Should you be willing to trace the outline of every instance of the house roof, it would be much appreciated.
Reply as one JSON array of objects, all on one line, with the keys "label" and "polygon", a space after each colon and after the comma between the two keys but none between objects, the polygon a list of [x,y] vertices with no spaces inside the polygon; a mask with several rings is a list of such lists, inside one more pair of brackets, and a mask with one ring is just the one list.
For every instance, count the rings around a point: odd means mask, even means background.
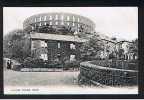
[{"label": "house roof", "polygon": [[65,41],[78,42],[85,42],[88,40],[80,38],[76,36],[64,35],[53,34],[43,33],[31,33],[30,36],[30,38],[35,39],[48,40],[54,40]]}]

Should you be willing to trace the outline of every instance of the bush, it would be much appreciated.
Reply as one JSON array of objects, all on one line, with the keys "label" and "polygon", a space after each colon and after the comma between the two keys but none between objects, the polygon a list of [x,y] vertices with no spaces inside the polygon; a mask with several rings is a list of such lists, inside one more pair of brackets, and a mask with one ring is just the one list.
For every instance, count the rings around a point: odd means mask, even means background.
[{"label": "bush", "polygon": [[30,57],[26,57],[28,58],[24,59],[24,63],[30,62],[35,58]]},{"label": "bush", "polygon": [[104,60],[93,60],[95,61],[91,61],[90,63],[96,65],[103,66],[104,67],[108,67],[109,65],[109,63]]},{"label": "bush", "polygon": [[62,63],[59,61],[48,61],[46,62],[45,63],[45,67],[50,68],[62,68]]},{"label": "bush", "polygon": [[57,61],[45,61],[42,59],[35,58],[29,57],[25,59],[22,65],[23,68],[54,68],[52,67],[57,68],[63,67],[61,65],[61,62]]},{"label": "bush", "polygon": [[65,60],[64,66],[63,66],[65,70],[69,69],[70,68],[74,68],[72,69],[76,68],[79,68],[80,66],[80,61],[75,61],[77,60],[71,61],[67,60],[66,62]]},{"label": "bush", "polygon": [[134,60],[130,60],[127,62],[132,63],[138,63],[138,59]]}]

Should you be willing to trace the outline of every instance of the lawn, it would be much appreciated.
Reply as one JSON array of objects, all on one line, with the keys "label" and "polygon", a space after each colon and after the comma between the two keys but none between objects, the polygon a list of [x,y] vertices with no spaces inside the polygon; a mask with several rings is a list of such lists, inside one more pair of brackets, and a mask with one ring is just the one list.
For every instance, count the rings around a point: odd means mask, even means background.
[{"label": "lawn", "polygon": [[[138,92],[138,91],[137,87],[129,87],[131,88],[126,87],[120,88],[122,87],[110,87],[102,88],[98,86],[92,87],[84,86],[80,86],[79,87],[77,78],[79,74],[79,71],[72,72],[68,71],[60,72],[21,72],[9,70],[5,70],[4,73],[4,93],[7,94],[137,94]],[[38,89],[38,91],[23,91],[27,89]],[[22,91],[17,91],[20,90]],[[112,91],[109,91],[110,90]]]},{"label": "lawn", "polygon": [[72,72],[68,71],[62,72],[22,72],[10,70],[5,70],[4,73],[4,85],[13,86],[35,86],[40,85],[38,86],[53,85],[76,85],[77,83],[77,79],[79,72],[79,71]]}]

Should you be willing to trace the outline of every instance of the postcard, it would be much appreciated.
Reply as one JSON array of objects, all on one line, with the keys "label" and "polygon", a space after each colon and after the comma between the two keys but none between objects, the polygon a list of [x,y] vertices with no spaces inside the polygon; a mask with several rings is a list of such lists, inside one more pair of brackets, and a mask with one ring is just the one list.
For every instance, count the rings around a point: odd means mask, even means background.
[{"label": "postcard", "polygon": [[138,94],[138,7],[3,7],[3,31],[4,29],[3,38],[3,61],[4,83],[4,94],[12,94],[16,95],[21,94],[67,94]]}]

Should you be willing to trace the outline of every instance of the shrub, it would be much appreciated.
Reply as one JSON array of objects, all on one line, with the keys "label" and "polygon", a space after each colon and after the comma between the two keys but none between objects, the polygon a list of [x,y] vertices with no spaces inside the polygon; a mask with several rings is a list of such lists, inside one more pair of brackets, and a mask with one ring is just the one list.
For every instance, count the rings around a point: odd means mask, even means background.
[{"label": "shrub", "polygon": [[92,63],[92,64],[101,66],[108,67],[109,65],[109,63],[104,60],[96,60],[89,62]]},{"label": "shrub", "polygon": [[28,57],[23,61],[22,66],[25,67],[33,68],[42,67],[43,66],[43,62],[45,62],[41,59],[34,58],[30,57]]},{"label": "shrub", "polygon": [[35,58],[29,57],[27,57],[22,64],[22,67],[27,68],[58,68],[62,67],[61,64],[61,62],[59,61],[45,61],[42,59]]},{"label": "shrub", "polygon": [[130,60],[127,62],[132,63],[138,63],[138,62],[137,58],[136,60]]},{"label": "shrub", "polygon": [[59,61],[49,61],[45,62],[45,67],[50,68],[61,68],[62,66],[61,62]]},{"label": "shrub", "polygon": [[69,61],[65,61],[64,66],[63,65],[64,69],[68,70],[67,69],[71,68],[75,69],[73,68],[79,68],[80,64],[80,61],[73,60],[75,61],[71,61],[67,60]]}]

